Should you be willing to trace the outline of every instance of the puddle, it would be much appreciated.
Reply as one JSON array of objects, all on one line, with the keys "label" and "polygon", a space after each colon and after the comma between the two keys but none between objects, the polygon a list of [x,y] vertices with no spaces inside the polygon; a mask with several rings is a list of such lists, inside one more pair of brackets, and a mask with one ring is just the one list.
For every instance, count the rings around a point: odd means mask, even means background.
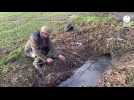
[{"label": "puddle", "polygon": [[99,80],[100,79],[102,74],[108,67],[111,63],[111,58],[106,56],[100,56],[102,57],[98,57],[94,60],[91,59],[91,60],[86,61],[86,63],[75,71],[73,75],[68,79],[67,80],[62,82],[58,87],[76,87],[93,86],[93,87],[97,85]]}]

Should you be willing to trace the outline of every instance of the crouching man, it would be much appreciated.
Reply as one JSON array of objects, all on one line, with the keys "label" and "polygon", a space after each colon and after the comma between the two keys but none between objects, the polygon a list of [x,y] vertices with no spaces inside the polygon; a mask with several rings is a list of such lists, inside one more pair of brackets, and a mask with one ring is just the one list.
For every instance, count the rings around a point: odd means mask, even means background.
[{"label": "crouching man", "polygon": [[33,58],[34,58],[34,60],[33,64],[35,67],[40,63],[43,61],[44,62],[48,62],[46,63],[51,64],[54,60],[54,59],[58,58],[63,61],[65,61],[65,58],[62,54],[58,54],[55,49],[54,46],[51,41],[49,37],[49,36],[51,32],[51,30],[46,26],[42,26],[40,30],[41,31],[35,32],[33,32],[30,37],[25,46],[25,52],[26,56]]}]

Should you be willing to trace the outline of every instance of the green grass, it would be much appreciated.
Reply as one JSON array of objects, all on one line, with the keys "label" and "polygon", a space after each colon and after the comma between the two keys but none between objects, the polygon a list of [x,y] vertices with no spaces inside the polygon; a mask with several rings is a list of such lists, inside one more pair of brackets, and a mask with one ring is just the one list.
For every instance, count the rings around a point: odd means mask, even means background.
[{"label": "green grass", "polygon": [[111,21],[113,18],[110,16],[97,16],[91,15],[93,16],[75,16],[74,18],[76,23],[77,21],[78,25],[80,22],[95,22],[104,21],[102,22]]},{"label": "green grass", "polygon": [[9,53],[10,54],[4,57],[5,58],[0,59],[0,66],[6,65],[8,62],[15,61],[18,57],[19,59],[19,57],[21,54],[23,50],[23,48],[21,47],[19,48],[18,48],[13,51]]},{"label": "green grass", "polygon": [[23,50],[23,49],[24,48],[20,47],[18,48],[13,51],[9,53],[10,54],[6,56],[1,59],[0,60],[0,73],[6,73],[8,71],[9,67],[9,65],[6,65],[10,62],[12,62],[16,60],[20,57],[21,57]]}]

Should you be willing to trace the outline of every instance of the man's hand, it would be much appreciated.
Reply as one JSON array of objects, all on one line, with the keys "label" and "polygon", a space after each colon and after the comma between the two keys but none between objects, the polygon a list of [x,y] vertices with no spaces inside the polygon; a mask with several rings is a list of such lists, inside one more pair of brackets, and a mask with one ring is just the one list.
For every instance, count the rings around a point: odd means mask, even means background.
[{"label": "man's hand", "polygon": [[64,56],[60,54],[58,57],[60,60],[65,61],[65,57]]},{"label": "man's hand", "polygon": [[54,61],[53,60],[52,58],[47,58],[47,63],[50,64]]},{"label": "man's hand", "polygon": [[32,58],[35,58],[36,57],[35,53],[32,53],[31,57],[32,55]]}]

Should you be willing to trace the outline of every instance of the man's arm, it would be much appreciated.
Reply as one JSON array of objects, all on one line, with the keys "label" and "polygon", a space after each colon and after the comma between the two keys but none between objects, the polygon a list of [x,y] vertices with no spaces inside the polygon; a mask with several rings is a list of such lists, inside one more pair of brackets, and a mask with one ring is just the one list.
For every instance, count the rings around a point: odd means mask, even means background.
[{"label": "man's arm", "polygon": [[49,57],[53,58],[57,58],[63,61],[65,61],[65,57],[61,54],[58,53],[51,41],[50,42],[50,50],[48,54]]},{"label": "man's arm", "polygon": [[31,36],[31,46],[33,54],[32,56],[35,57],[37,57],[43,60],[46,60],[48,58],[46,56],[42,54],[40,49],[39,48],[37,41],[35,41]]},{"label": "man's arm", "polygon": [[33,47],[32,46],[33,53],[33,57],[37,57],[43,59],[41,60],[46,60],[48,58],[46,56],[41,53],[41,51]]},{"label": "man's arm", "polygon": [[55,47],[51,41],[49,39],[49,49],[50,49],[47,55],[49,57],[54,58],[58,58],[59,55],[56,50]]}]

